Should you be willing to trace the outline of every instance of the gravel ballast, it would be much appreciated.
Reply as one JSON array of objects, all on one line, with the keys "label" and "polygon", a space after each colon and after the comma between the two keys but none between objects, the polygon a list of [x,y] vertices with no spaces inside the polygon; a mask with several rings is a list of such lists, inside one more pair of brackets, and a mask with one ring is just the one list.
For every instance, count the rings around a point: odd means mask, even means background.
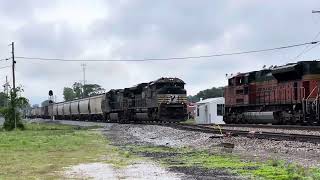
[{"label": "gravel ballast", "polygon": [[[232,153],[238,155],[244,159],[261,161],[273,159],[278,160],[283,160],[287,162],[300,164],[305,167],[320,167],[320,159],[319,155],[320,151],[320,145],[311,143],[291,141],[280,141],[242,137],[219,137],[215,134],[183,130],[176,129],[172,127],[157,125],[127,124],[97,123],[91,122],[59,121],[59,123],[83,126],[102,126],[101,130],[113,144],[120,147],[126,144],[164,146],[176,148],[187,147],[201,150],[203,149],[224,151],[224,148],[216,148],[224,146],[222,144],[235,144]],[[200,179],[208,177],[220,177],[218,179],[242,179],[226,172],[217,171],[207,172],[209,174],[200,177],[195,173],[193,173],[194,169],[181,169],[178,168],[170,170],[184,174],[184,179]]]}]

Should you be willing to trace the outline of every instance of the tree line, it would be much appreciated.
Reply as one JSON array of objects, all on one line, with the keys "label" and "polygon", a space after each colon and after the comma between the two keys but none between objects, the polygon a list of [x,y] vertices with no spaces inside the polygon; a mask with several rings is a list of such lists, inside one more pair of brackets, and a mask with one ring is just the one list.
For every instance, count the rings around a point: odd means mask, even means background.
[{"label": "tree line", "polygon": [[81,85],[83,84],[79,82],[75,82],[72,86],[73,87],[64,87],[63,92],[63,96],[65,101],[69,101],[77,99],[84,98],[97,95],[100,94],[106,90],[99,85],[97,84],[89,84]]},{"label": "tree line", "polygon": [[193,95],[188,96],[188,101],[191,102],[197,102],[201,99],[200,98],[206,99],[208,98],[223,97],[224,91],[224,87],[214,87],[210,89],[203,90],[197,93],[196,95],[192,96]]}]

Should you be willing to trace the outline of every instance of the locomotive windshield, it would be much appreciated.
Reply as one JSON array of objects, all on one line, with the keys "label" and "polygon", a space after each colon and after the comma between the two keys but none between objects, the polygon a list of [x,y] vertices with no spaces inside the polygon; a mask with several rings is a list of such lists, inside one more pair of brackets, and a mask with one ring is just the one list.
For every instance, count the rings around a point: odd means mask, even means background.
[{"label": "locomotive windshield", "polygon": [[160,94],[185,94],[186,92],[186,90],[184,88],[184,84],[182,83],[160,83],[156,85],[157,92]]}]

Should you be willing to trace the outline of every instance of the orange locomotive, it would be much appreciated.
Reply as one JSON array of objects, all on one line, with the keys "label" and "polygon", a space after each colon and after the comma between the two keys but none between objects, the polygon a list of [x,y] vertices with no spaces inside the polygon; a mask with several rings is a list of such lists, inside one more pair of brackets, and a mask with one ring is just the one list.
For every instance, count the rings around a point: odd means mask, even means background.
[{"label": "orange locomotive", "polygon": [[264,124],[268,123],[275,124],[319,124],[320,120],[319,109],[320,68],[320,61],[302,61],[300,62],[287,64],[282,66],[245,73],[240,73],[228,79],[228,85],[225,89],[225,112],[224,121],[227,123],[247,123]]}]

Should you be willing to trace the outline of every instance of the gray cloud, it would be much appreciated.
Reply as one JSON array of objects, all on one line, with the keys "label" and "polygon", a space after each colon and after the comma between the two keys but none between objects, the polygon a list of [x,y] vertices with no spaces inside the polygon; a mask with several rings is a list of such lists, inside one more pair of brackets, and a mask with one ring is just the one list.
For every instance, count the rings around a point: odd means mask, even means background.
[{"label": "gray cloud", "polygon": [[[7,56],[9,52],[7,44],[13,40],[17,42],[17,55],[65,58],[115,59],[130,59],[155,58],[212,54],[218,53],[267,48],[310,41],[320,29],[320,15],[311,14],[311,10],[317,8],[317,1],[313,0],[302,3],[296,0],[259,2],[246,0],[232,1],[191,1],[179,0],[149,1],[145,0],[127,1],[92,1],[92,8],[84,1],[77,1],[77,7],[82,7],[83,15],[67,3],[64,7],[69,7],[70,11],[61,15],[59,10],[64,1],[57,1],[45,2],[33,0],[20,2],[2,0],[0,4],[0,24],[4,27],[0,31],[0,36],[3,41],[0,45],[0,54]],[[296,48],[278,52],[260,53],[244,55],[170,62],[120,63],[101,63],[87,62],[87,78],[89,82],[102,84],[106,89],[127,87],[143,81],[150,81],[162,76],[172,76],[179,77],[186,81],[188,93],[193,94],[200,90],[214,86],[222,86],[226,84],[225,73],[234,73],[259,69],[264,65],[283,64],[291,61],[304,48]],[[64,86],[71,86],[73,82],[82,79],[80,63],[60,62],[43,62],[27,60],[18,60],[17,69],[18,73],[17,78],[19,83],[25,85],[25,93],[34,103],[39,102],[47,97],[47,89],[53,89],[62,101],[62,90]],[[107,14],[103,17],[93,17],[89,23],[81,23],[81,19],[98,12]],[[306,59],[318,58],[316,48],[302,57]],[[49,20],[43,19],[40,14],[52,11]],[[20,5],[15,11],[7,11],[18,4]],[[0,72],[0,77],[10,71]],[[72,17],[73,13],[80,17]],[[95,9],[97,3],[100,7]]]}]

